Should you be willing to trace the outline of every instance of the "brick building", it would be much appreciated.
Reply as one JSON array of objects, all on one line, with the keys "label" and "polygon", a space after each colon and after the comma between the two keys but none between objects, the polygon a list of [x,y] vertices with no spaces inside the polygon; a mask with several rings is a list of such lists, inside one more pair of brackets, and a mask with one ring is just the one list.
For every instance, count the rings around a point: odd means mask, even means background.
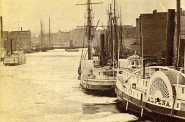
[{"label": "brick building", "polygon": [[27,31],[13,31],[9,32],[7,31],[3,31],[3,40],[4,44],[3,44],[6,51],[10,51],[11,50],[10,41],[11,39],[12,41],[12,46],[13,50],[17,50],[20,49],[24,51],[25,52],[30,52],[31,50],[31,31],[29,30]]},{"label": "brick building", "polygon": [[157,12],[157,10],[154,10],[152,14],[141,14],[139,18],[136,19],[136,28],[137,34],[136,39],[137,37],[137,42],[141,44],[142,45],[143,43],[143,56],[157,56],[161,57],[164,56],[166,48],[166,42],[167,38],[166,37],[167,19],[167,12]]},{"label": "brick building", "polygon": [[70,39],[71,40],[72,40],[74,48],[75,47],[83,47],[83,42],[85,42],[85,29],[83,28],[75,28],[77,29],[73,29],[70,31],[69,32],[70,37],[69,35]]},{"label": "brick building", "polygon": [[13,50],[21,49],[25,52],[30,52],[31,50],[31,31],[29,30],[25,31],[11,31],[10,34],[10,39],[12,40],[13,46]]},{"label": "brick building", "polygon": [[3,43],[5,50],[9,52],[10,50],[11,52],[10,41],[10,32],[6,31],[3,31],[3,38],[2,39],[4,43]]},{"label": "brick building", "polygon": [[183,11],[181,11],[181,35],[184,36],[185,34],[185,10]]},{"label": "brick building", "polygon": [[[60,31],[60,30],[56,33],[51,33],[50,37],[51,41],[50,44],[51,42],[53,46],[56,47],[68,47],[69,45],[70,38],[69,37],[69,32]],[[44,41],[46,45],[49,45],[49,34],[45,34],[47,35],[44,35]]]},{"label": "brick building", "polygon": [[[146,56],[155,56],[164,57],[166,49],[167,35],[167,19],[168,13],[166,12],[157,12],[157,10],[154,10],[153,13],[149,14],[141,14],[139,18],[136,19],[136,39],[138,43],[142,46],[142,39],[143,41],[143,55]],[[181,41],[185,36],[185,11],[182,11],[181,14]],[[176,35],[174,35],[174,55],[176,55]]]}]

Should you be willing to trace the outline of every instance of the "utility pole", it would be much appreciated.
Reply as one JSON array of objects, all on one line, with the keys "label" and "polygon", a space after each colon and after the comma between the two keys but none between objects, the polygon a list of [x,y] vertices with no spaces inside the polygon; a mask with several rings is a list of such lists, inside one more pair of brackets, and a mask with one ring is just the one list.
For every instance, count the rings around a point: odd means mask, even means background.
[{"label": "utility pole", "polygon": [[87,27],[86,25],[87,29],[87,33],[88,45],[88,60],[91,60],[92,58],[92,51],[91,53],[92,49],[91,51],[92,46],[91,48],[92,38],[92,27],[93,29],[92,22],[92,18],[91,11],[92,13],[91,5],[94,4],[102,4],[102,2],[92,3],[91,0],[87,0],[87,3],[81,4],[75,4],[78,5],[87,5],[87,13],[88,11],[87,20]]}]

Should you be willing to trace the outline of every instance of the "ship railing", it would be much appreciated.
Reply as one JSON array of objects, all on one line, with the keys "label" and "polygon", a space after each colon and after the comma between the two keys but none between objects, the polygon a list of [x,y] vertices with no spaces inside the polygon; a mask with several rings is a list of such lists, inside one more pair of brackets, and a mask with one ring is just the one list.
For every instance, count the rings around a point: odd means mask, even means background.
[{"label": "ship railing", "polygon": [[116,80],[117,72],[117,70],[107,69],[103,69],[103,71],[101,67],[99,71],[98,69],[95,74],[93,72],[91,75],[95,76],[90,78],[92,79],[98,79],[111,80]]},{"label": "ship railing", "polygon": [[180,84],[173,84],[173,87],[175,87],[177,93],[176,94],[176,99],[181,100],[185,102],[185,85],[183,84],[184,85]]},{"label": "ship railing", "polygon": [[177,70],[173,67],[169,66],[149,66],[151,67],[146,67],[146,69],[158,69],[160,71],[165,71],[163,70],[172,71],[178,73],[179,73],[183,76],[185,77],[185,75],[182,71],[182,67],[178,67],[179,70]]},{"label": "ship railing", "polygon": [[[132,88],[133,89],[137,89],[135,90],[139,91],[143,93],[146,93],[147,89],[147,85],[149,80],[147,79],[142,79],[137,77],[137,75],[131,75],[130,77],[124,78],[122,75],[118,74],[117,76],[117,80],[119,80],[123,86],[127,86],[128,88],[128,84],[127,84],[130,79],[132,81],[130,82],[129,83]],[[131,82],[134,80],[135,78],[135,82]]]}]

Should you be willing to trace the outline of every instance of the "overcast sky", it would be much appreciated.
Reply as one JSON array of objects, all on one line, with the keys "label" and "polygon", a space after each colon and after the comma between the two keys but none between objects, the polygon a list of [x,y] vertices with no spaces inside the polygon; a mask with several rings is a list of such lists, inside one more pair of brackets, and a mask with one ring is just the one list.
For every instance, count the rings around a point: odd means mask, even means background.
[{"label": "overcast sky", "polygon": [[[40,20],[43,19],[44,29],[47,34],[48,31],[48,21],[49,15],[51,18],[51,31],[56,33],[59,29],[63,31],[72,29],[79,25],[83,25],[85,21],[84,17],[86,10],[86,6],[76,6],[76,4],[85,2],[88,0],[1,0],[1,8],[0,13],[3,17],[4,25],[4,30],[18,30],[18,20],[19,22],[19,26],[22,26],[24,31],[30,29],[34,33],[40,33]],[[145,13],[151,13],[155,9],[162,12],[170,8],[176,8],[176,0],[117,0],[117,6],[122,9],[122,18],[123,24],[131,25],[135,25],[135,20],[140,14]],[[94,19],[94,25],[100,18],[100,24],[106,24],[107,18],[106,10],[111,2],[112,4],[112,0],[91,0],[94,2],[104,2],[100,5],[93,5]],[[185,11],[185,0],[181,0],[181,6]]]}]

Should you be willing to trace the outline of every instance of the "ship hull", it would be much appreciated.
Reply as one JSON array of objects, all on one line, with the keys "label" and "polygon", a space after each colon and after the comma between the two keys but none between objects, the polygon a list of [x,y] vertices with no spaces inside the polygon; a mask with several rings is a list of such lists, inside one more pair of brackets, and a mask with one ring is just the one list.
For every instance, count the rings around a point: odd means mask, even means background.
[{"label": "ship hull", "polygon": [[80,84],[83,89],[90,90],[101,91],[105,91],[114,90],[115,86],[116,80],[104,80],[90,79],[83,79]]},{"label": "ship hull", "polygon": [[[134,112],[138,114],[141,114],[142,109],[142,105],[143,103],[139,100],[132,97],[126,94],[120,90],[116,87],[115,88],[115,92],[117,95],[118,100],[122,103],[122,106],[126,109],[124,110],[129,110]],[[143,107],[144,112],[142,112],[146,114],[145,110]],[[148,112],[146,113],[148,113],[152,112],[150,111]]]},{"label": "ship hull", "polygon": [[[185,112],[184,111],[180,111],[174,110],[173,112],[173,116],[171,113],[171,109],[165,108],[158,106],[150,104],[134,98],[128,95],[123,92],[117,87],[115,85],[115,92],[119,101],[121,102],[122,106],[125,110],[129,110],[135,113],[136,113],[141,116],[144,115],[148,116],[152,118],[156,121],[161,121],[178,122],[184,122],[185,120],[185,118],[182,116],[185,116]],[[142,109],[143,107],[143,111]]]},{"label": "ship hull", "polygon": [[65,51],[70,52],[78,52],[80,50],[76,48],[72,48],[74,49],[65,49]]}]

